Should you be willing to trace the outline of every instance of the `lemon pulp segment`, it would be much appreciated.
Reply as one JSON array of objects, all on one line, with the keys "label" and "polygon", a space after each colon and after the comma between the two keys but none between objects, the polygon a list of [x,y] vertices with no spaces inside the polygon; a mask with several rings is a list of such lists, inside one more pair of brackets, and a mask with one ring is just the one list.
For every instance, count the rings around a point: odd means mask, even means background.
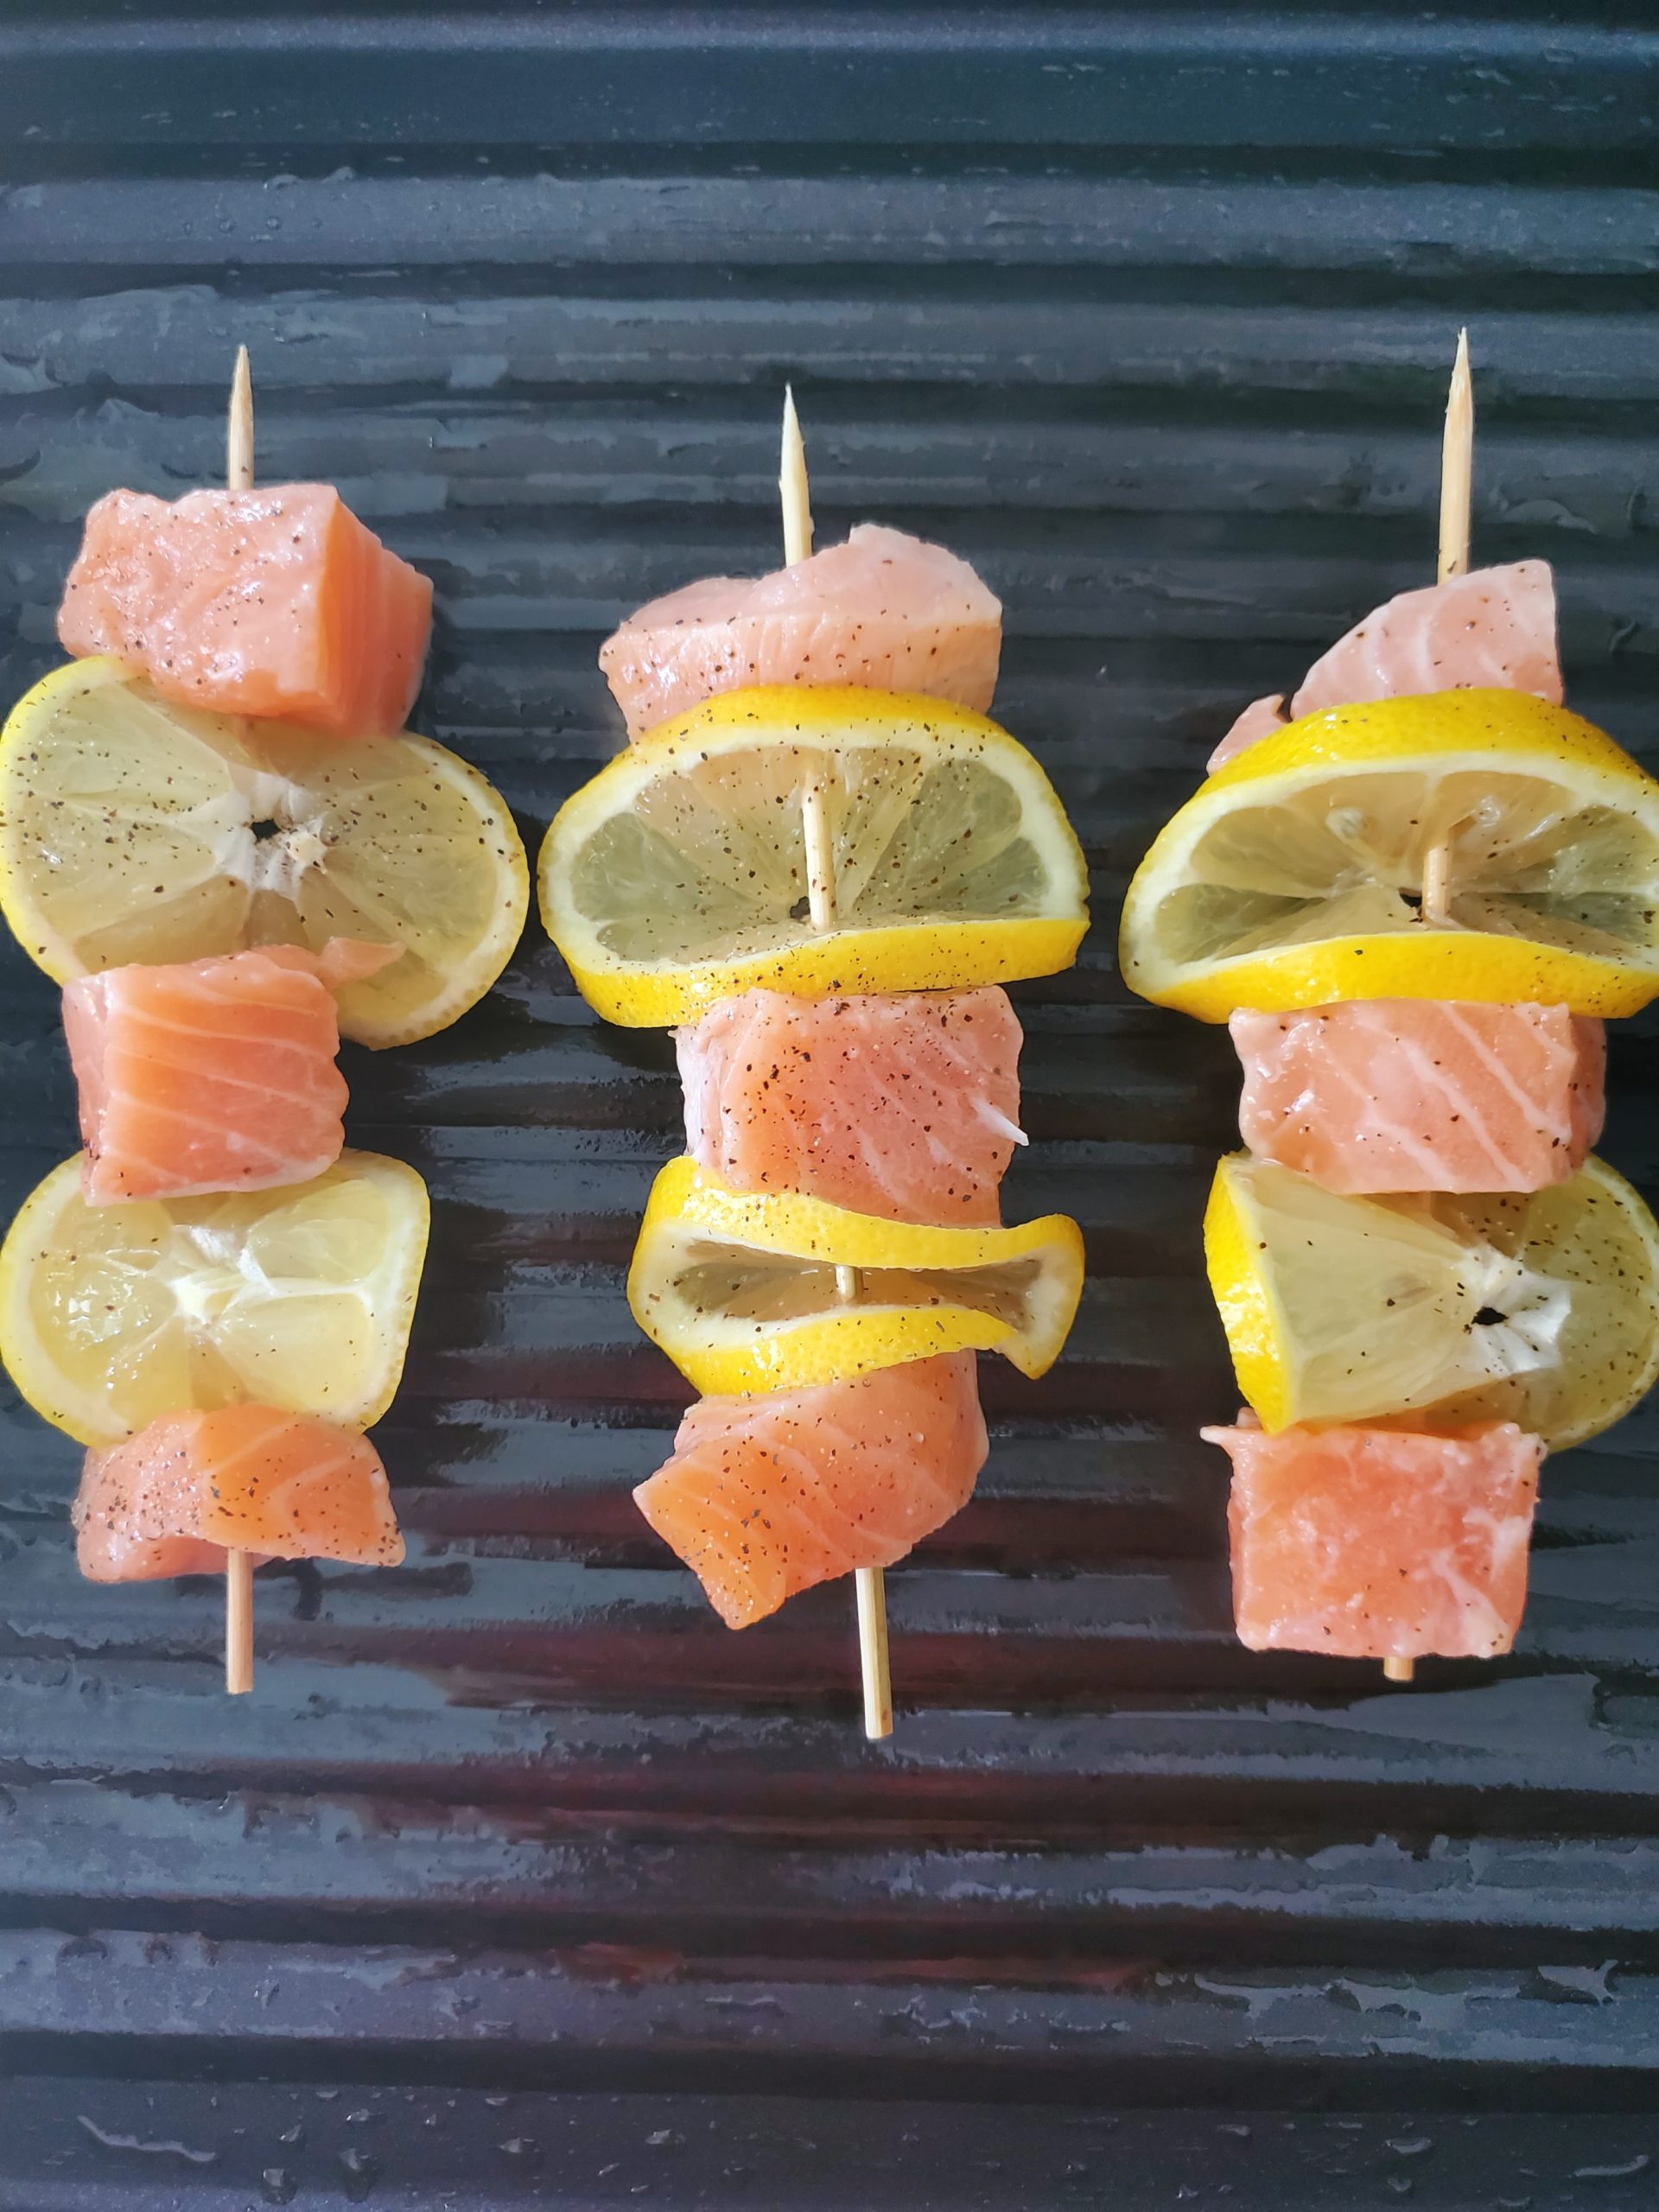
[{"label": "lemon pulp segment", "polygon": [[476,772],[438,745],[412,735],[345,741],[284,724],[200,713],[166,702],[111,658],[94,657],[53,671],[17,704],[0,740],[0,907],[25,950],[58,982],[128,963],[184,962],[269,943],[321,945],[335,936],[401,945],[401,957],[340,994],[341,1031],[372,1046],[407,1042],[446,1027],[490,988],[521,934],[530,890],[523,844],[504,802]]},{"label": "lemon pulp segment", "polygon": [[[1471,690],[1381,701],[1313,714],[1249,747],[1206,782],[1157,838],[1129,887],[1120,938],[1122,975],[1141,995],[1216,1022],[1243,1007],[1268,1012],[1383,996],[1567,1005],[1583,1015],[1627,1015],[1659,993],[1659,785],[1592,725],[1525,693]],[[1442,887],[1438,906],[1425,893],[1433,875]]]},{"label": "lemon pulp segment", "polygon": [[[629,1301],[639,1324],[702,1392],[743,1392],[809,1386],[957,1349],[997,1349],[1028,1375],[1042,1374],[1058,1355],[1080,1297],[1084,1262],[1077,1225],[1058,1215],[1010,1229],[930,1228],[878,1219],[798,1195],[736,1193],[685,1159],[670,1163],[655,1183],[629,1275]],[[860,1289],[846,1300],[837,1292],[836,1268],[856,1268]]]},{"label": "lemon pulp segment", "polygon": [[1659,1379],[1659,1227],[1632,1186],[1597,1158],[1569,1180],[1529,1194],[1371,1198],[1338,1195],[1285,1166],[1237,1154],[1219,1164],[1206,1222],[1206,1261],[1243,1393],[1267,1428],[1430,1414],[1438,1423],[1511,1419],[1558,1450],[1611,1427]]},{"label": "lemon pulp segment", "polygon": [[315,1180],[257,1192],[89,1206],[81,1196],[79,1154],[54,1169],[26,1201],[0,1249],[0,1356],[22,1395],[48,1420],[89,1446],[114,1444],[169,1410],[255,1402],[365,1428],[386,1410],[401,1374],[428,1234],[429,1206],[423,1179],[402,1161],[351,1151]]}]

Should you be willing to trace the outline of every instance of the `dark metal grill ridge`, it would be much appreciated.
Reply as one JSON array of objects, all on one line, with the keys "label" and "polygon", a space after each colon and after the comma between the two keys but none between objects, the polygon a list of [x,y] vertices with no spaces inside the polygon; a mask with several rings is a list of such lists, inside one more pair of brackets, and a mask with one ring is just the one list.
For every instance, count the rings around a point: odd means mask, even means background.
[{"label": "dark metal grill ridge", "polygon": [[[1439,406],[1457,324],[1470,321],[1478,386],[1476,556],[1556,564],[1572,703],[1659,766],[1653,406],[1659,397],[1659,201],[1649,10],[1474,5],[1443,20],[1402,10],[537,8],[480,13],[10,8],[0,41],[0,677],[8,702],[56,658],[52,613],[86,505],[115,482],[173,493],[215,473],[233,346],[252,347],[264,478],[324,476],[439,588],[436,649],[416,721],[498,781],[531,840],[619,737],[593,653],[623,610],[692,575],[774,560],[776,399],[792,377],[807,423],[820,535],[873,515],[952,543],[1007,605],[1001,715],[1050,768],[1090,856],[1096,925],[1074,974],[1020,989],[1029,1151],[1012,1177],[1011,1217],[1062,1205],[1084,1221],[1091,1271],[1073,1344],[1043,1384],[982,1364],[995,1450],[975,1504],[889,1580],[899,1734],[861,1742],[849,1593],[820,1591],[734,1638],[636,1520],[626,1491],[662,1455],[685,1390],[628,1320],[621,1275],[650,1175],[675,1147],[679,1102],[667,1039],[595,1024],[536,925],[491,999],[426,1046],[347,1058],[353,1139],[411,1160],[432,1185],[435,1231],[405,1389],[378,1433],[410,1543],[402,1571],[273,1570],[260,1582],[260,1688],[250,1710],[218,1694],[209,1591],[81,1586],[64,1520],[79,1456],[7,1395],[0,1407],[0,2202],[10,2212],[287,2203],[1017,2207],[1077,2204],[1650,2206],[1659,2202],[1659,1414],[1548,1464],[1526,1629],[1499,1666],[1427,1665],[1406,1694],[1353,1666],[1243,1653],[1229,1627],[1222,1461],[1193,1433],[1235,1403],[1198,1262],[1201,1198],[1236,1103],[1227,1040],[1127,997],[1111,950],[1126,876],[1239,703],[1286,682],[1365,607],[1433,572]],[[73,1102],[51,990],[9,944],[0,955],[5,1213],[72,1143]],[[1608,1156],[1655,1192],[1656,1025],[1616,1031]]]}]

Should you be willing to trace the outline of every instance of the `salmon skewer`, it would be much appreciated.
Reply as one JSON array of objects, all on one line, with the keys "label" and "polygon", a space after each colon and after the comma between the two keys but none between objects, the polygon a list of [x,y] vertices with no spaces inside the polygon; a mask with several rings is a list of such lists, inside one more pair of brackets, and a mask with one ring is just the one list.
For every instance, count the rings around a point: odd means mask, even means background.
[{"label": "salmon skewer", "polygon": [[[1233,1459],[1231,1528],[1236,1624],[1247,1645],[1378,1656],[1390,1681],[1411,1681],[1417,1657],[1430,1652],[1488,1656],[1510,1649],[1525,1599],[1527,1546],[1543,1443],[1508,1422],[1444,1432],[1404,1421],[1266,1434],[1250,1416],[1203,1433]],[[1239,1125],[1250,1151],[1338,1192],[1536,1192],[1575,1173],[1599,1131],[1604,1110],[1605,1027],[1560,1006],[1486,1005],[1363,999],[1283,1014],[1239,1009],[1230,1024],[1245,1075]],[[1364,620],[1315,663],[1292,701],[1262,699],[1243,710],[1211,759],[1211,771],[1298,716],[1367,700],[1476,685],[1529,691],[1560,703],[1553,581],[1543,562],[1469,572],[1474,406],[1465,333],[1459,335],[1443,436],[1439,574],[1435,586],[1400,595]],[[1421,876],[1421,918],[1439,929],[1452,929],[1450,832],[1427,854]]]},{"label": "salmon skewer", "polygon": [[[689,1153],[659,1180],[629,1284],[635,1316],[694,1381],[715,1394],[703,1398],[639,1503],[733,1627],[747,1625],[808,1585],[850,1571],[855,1579],[866,1733],[885,1737],[893,1726],[883,1573],[967,1497],[985,1450],[975,1365],[951,1354],[1014,1329],[1016,1307],[1050,1313],[1052,1358],[1081,1287],[1081,1240],[1073,1223],[1043,1224],[1056,1241],[1026,1268],[976,1268],[969,1253],[1001,1246],[999,1181],[1019,1144],[1018,1023],[1005,994],[982,979],[1016,971],[993,939],[957,941],[957,914],[1018,909],[1062,848],[1081,885],[1081,854],[1048,789],[1010,805],[996,788],[1035,765],[979,714],[995,683],[1001,609],[963,563],[895,532],[861,527],[846,544],[815,556],[804,450],[791,392],[785,393],[779,477],[786,566],[751,588],[716,578],[645,607],[608,640],[600,658],[639,748],[571,802],[543,848],[543,913],[591,1002],[626,1020],[678,1017]],[[587,985],[578,880],[600,894],[601,823],[582,830],[582,810],[633,792],[643,845],[613,872],[629,899],[647,898],[659,841],[683,843],[701,935],[744,944],[757,881],[790,929],[786,955],[762,978],[785,989],[745,988],[763,963],[745,957],[703,991],[604,1000]],[[855,955],[842,978],[838,957],[892,917],[913,922],[918,942]],[[702,722],[739,734],[762,719],[753,744],[677,753]],[[728,1221],[733,1238],[699,1241],[693,1217]],[[893,1255],[950,1252],[938,1275]],[[963,1304],[941,1287],[962,1268]],[[1063,966],[1075,939],[1041,957]],[[936,938],[965,957],[935,957]]]},{"label": "salmon skewer", "polygon": [[[238,347],[226,420],[226,486],[168,503],[118,490],[93,506],[60,607],[60,633],[72,653],[105,658],[35,686],[7,729],[8,832],[29,810],[86,811],[158,897],[175,868],[202,927],[136,928],[127,915],[23,942],[65,985],[62,1006],[85,1146],[79,1161],[46,1180],[19,1217],[41,1225],[9,1245],[4,1359],[31,1405],[96,1448],[88,1455],[74,1516],[82,1571],[97,1581],[214,1571],[226,1578],[226,1688],[252,1688],[252,1570],[264,1557],[315,1555],[383,1564],[403,1556],[382,1463],[361,1434],[291,1408],[337,1403],[346,1421],[371,1420],[397,1381],[426,1232],[425,1190],[412,1171],[365,1159],[340,1167],[345,1106],[336,992],[357,989],[410,948],[325,934],[327,914],[371,918],[372,897],[295,909],[289,927],[312,938],[181,959],[175,949],[242,942],[244,908],[219,925],[219,889],[272,885],[256,849],[305,777],[293,761],[346,753],[335,741],[397,732],[420,681],[433,589],[350,514],[331,486],[285,486],[256,495],[250,357]],[[20,863],[78,887],[99,869],[95,826],[83,836],[38,840]],[[388,749],[377,741],[342,776],[372,788]],[[287,824],[284,864],[321,837]],[[205,823],[224,847],[178,831]],[[287,1224],[254,1249],[266,1220]],[[157,700],[203,710],[180,719]],[[353,1211],[378,1183],[381,1203]]]},{"label": "salmon skewer", "polygon": [[[877,1222],[971,1229],[1000,1222],[999,1182],[1018,1144],[1020,1023],[998,986],[819,998],[755,988],[721,1001],[677,1033],[690,1159],[729,1192],[816,1200]],[[866,1733],[885,1737],[893,1726],[883,1572],[965,1503],[987,1449],[973,1357],[899,1355],[899,1364],[753,1396],[708,1395],[685,1418],[669,1462],[635,1494],[645,1518],[694,1572],[728,1626],[747,1627],[807,1586],[851,1572],[855,1578]],[[854,683],[879,690],[892,683],[983,705],[995,682],[1001,608],[963,563],[893,531],[861,528],[848,544],[815,556],[804,451],[791,392],[785,395],[779,476],[786,567],[728,622],[699,629],[690,615],[713,595],[745,589],[717,578],[645,609],[614,634],[600,658],[631,723],[744,683]],[[806,896],[797,913],[817,936],[836,933],[858,880],[841,881],[827,770],[810,744],[777,799],[798,809]],[[870,1287],[856,1265],[834,1266],[835,1302],[860,1304]]]}]

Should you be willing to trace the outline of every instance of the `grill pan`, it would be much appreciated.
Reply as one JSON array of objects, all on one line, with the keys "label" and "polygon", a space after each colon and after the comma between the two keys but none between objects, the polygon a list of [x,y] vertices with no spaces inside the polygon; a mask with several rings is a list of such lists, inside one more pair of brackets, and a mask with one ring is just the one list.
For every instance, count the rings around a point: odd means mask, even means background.
[{"label": "grill pan", "polygon": [[[439,588],[436,647],[416,723],[480,764],[533,836],[619,738],[594,649],[626,608],[692,575],[776,562],[776,406],[787,376],[801,398],[822,539],[872,516],[950,543],[1007,602],[1001,716],[1050,769],[1090,856],[1096,925],[1074,974],[1019,988],[1028,1128],[1008,1207],[1080,1216],[1091,1270],[1071,1348],[1039,1385],[983,1363],[995,1450],[974,1505],[889,1580],[898,1733],[862,1741],[849,1591],[821,1590],[734,1638],[635,1517],[626,1491],[663,1454],[684,1389],[627,1319],[621,1274],[651,1174],[676,1147],[678,1100],[667,1039],[599,1027],[534,923],[498,991],[449,1033],[382,1058],[347,1051],[352,1141],[410,1160],[432,1185],[435,1228],[407,1383],[378,1435],[410,1541],[401,1571],[267,1570],[255,1699],[222,1697],[212,1590],[82,1586],[65,1524],[77,1455],[8,1395],[0,1426],[0,2204],[9,2212],[225,2212],[272,2204],[1016,2208],[1077,2205],[1649,2207],[1658,2202],[1659,1419],[1651,1409],[1548,1467],[1526,1628],[1498,1665],[1425,1664],[1407,1692],[1354,1665],[1243,1653],[1230,1633],[1223,1462],[1193,1433],[1236,1403],[1198,1262],[1202,1196],[1236,1102],[1227,1039],[1128,998],[1110,953],[1126,875],[1240,702],[1283,685],[1367,607],[1433,573],[1440,402],[1459,323],[1478,363],[1476,557],[1556,564],[1570,701],[1656,766],[1656,37],[1643,10],[1470,5],[1455,20],[1370,10],[552,8],[500,12],[9,7],[0,25],[0,656],[8,701],[56,659],[51,616],[86,505],[116,482],[172,493],[214,477],[233,347],[253,352],[262,479],[325,477]],[[5,1211],[72,1143],[73,1101],[51,989],[8,944],[2,955]],[[1656,1197],[1656,1030],[1645,1019],[1615,1032],[1607,1155]]]}]

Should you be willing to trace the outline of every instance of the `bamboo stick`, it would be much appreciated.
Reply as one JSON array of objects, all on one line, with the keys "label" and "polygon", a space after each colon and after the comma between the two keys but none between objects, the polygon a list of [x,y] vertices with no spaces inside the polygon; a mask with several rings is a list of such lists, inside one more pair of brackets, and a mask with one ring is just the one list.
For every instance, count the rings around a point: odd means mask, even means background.
[{"label": "bamboo stick", "polygon": [[249,353],[245,345],[238,346],[227,412],[226,476],[227,488],[234,492],[251,489],[254,482],[254,419]]},{"label": "bamboo stick", "polygon": [[1443,438],[1438,576],[1440,582],[1468,572],[1470,558],[1474,412],[1466,327],[1460,331],[1448,393]]},{"label": "bamboo stick", "polygon": [[[855,1580],[866,1738],[877,1741],[892,1734],[893,1719],[884,1572],[879,1567],[856,1570]],[[836,926],[836,904],[833,839],[823,781],[817,774],[809,777],[802,795],[804,842],[810,925],[823,934]],[[812,525],[804,442],[791,387],[786,387],[783,419],[779,485],[786,565],[809,558],[812,549]],[[839,1265],[836,1269],[836,1294],[844,1303],[857,1299],[861,1286],[858,1269]]]},{"label": "bamboo stick", "polygon": [[[232,1695],[250,1694],[254,1678],[252,1556],[245,1549],[229,1548],[226,1565],[226,1689]],[[251,490],[254,479],[254,424],[250,362],[246,346],[238,347],[227,412],[226,456],[226,486],[232,492]]]},{"label": "bamboo stick", "polygon": [[[1442,582],[1467,573],[1470,563],[1474,414],[1467,329],[1460,330],[1448,392],[1443,435],[1437,581]],[[1421,912],[1423,922],[1440,929],[1455,926],[1449,907],[1450,838],[1430,849],[1424,860]]]},{"label": "bamboo stick", "polygon": [[786,385],[783,419],[779,486],[786,565],[792,566],[810,556],[812,547],[813,529],[804,441],[791,386]]},{"label": "bamboo stick", "polygon": [[[1471,548],[1474,412],[1467,330],[1460,329],[1449,387],[1443,435],[1437,580],[1441,582],[1468,572]],[[1424,922],[1440,928],[1453,926],[1449,906],[1451,846],[1448,839],[1433,846],[1424,857],[1421,912]],[[1414,1678],[1415,1661],[1391,1656],[1382,1662],[1385,1680],[1407,1684]]]},{"label": "bamboo stick", "polygon": [[226,1552],[226,1689],[231,1696],[251,1693],[254,1678],[252,1555],[245,1549],[232,1548]]}]

